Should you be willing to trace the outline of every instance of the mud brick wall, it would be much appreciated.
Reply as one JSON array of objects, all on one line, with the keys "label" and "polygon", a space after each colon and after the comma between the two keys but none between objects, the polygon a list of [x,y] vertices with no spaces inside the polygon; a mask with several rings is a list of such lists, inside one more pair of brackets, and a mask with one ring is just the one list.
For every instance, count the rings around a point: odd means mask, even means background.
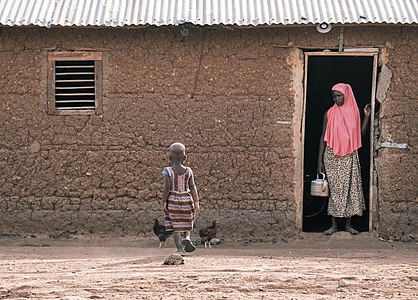
[{"label": "mud brick wall", "polygon": [[[292,185],[292,125],[279,126],[274,122],[279,118],[291,121],[293,108],[290,67],[286,61],[289,49],[273,48],[266,39],[270,34],[264,30],[263,39],[254,31],[222,31],[191,30],[189,37],[183,38],[177,28],[153,28],[140,30],[110,29],[30,29],[8,28],[2,30],[2,104],[1,181],[1,232],[51,232],[74,231],[99,234],[150,234],[153,218],[162,217],[161,187],[162,181],[161,170],[168,164],[167,149],[173,141],[181,141],[187,146],[189,166],[193,167],[202,201],[201,227],[212,218],[219,218],[226,232],[235,232],[231,237],[266,227],[274,236],[278,231],[288,235],[294,232],[295,208]],[[103,72],[104,76],[104,113],[100,116],[52,116],[46,114],[46,54],[44,48],[104,48]],[[289,177],[284,177],[284,170],[289,170]],[[232,230],[237,225],[241,230]]]},{"label": "mud brick wall", "polygon": [[[134,29],[106,28],[16,28],[2,27],[0,31],[0,121],[0,233],[33,234],[54,234],[66,231],[89,234],[120,235],[150,235],[153,217],[162,219],[161,197],[162,183],[161,170],[168,164],[167,149],[172,142],[181,141],[187,146],[188,164],[193,168],[201,198],[202,211],[196,227],[201,227],[216,217],[222,224],[220,236],[226,239],[250,237],[263,240],[293,237],[298,231],[295,221],[298,213],[294,179],[295,174],[294,127],[295,103],[302,100],[294,87],[294,53],[300,48],[335,47],[338,43],[338,30],[326,35],[318,34],[314,28],[274,28],[248,29],[191,28],[189,36],[182,37],[178,28],[167,27]],[[381,121],[382,131],[390,134],[394,141],[408,143],[412,150],[382,149],[378,151],[379,177],[380,231],[400,236],[403,232],[410,234],[417,230],[416,172],[412,165],[416,158],[416,85],[412,79],[416,71],[416,28],[363,27],[346,29],[346,46],[355,47],[374,46],[383,49],[395,80],[382,107],[386,115]],[[98,116],[55,116],[46,114],[46,49],[96,49],[103,52],[103,114]],[[389,189],[394,182],[401,186],[396,193]]]},{"label": "mud brick wall", "polygon": [[396,240],[409,241],[418,239],[418,185],[417,156],[418,94],[417,76],[418,70],[418,27],[397,29],[386,43],[385,53],[383,58],[392,72],[391,84],[386,97],[381,106],[380,117],[380,132],[379,143],[392,143],[396,145],[406,145],[408,149],[382,148],[377,151],[377,160],[376,167],[378,171],[380,218],[379,232],[382,237]]}]

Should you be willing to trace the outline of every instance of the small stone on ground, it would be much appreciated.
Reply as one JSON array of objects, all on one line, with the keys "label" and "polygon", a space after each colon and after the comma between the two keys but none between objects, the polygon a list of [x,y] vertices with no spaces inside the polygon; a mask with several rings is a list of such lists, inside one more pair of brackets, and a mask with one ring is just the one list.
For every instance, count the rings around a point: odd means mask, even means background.
[{"label": "small stone on ground", "polygon": [[172,253],[165,259],[163,264],[166,265],[177,265],[184,264],[184,259],[180,254],[176,253]]}]

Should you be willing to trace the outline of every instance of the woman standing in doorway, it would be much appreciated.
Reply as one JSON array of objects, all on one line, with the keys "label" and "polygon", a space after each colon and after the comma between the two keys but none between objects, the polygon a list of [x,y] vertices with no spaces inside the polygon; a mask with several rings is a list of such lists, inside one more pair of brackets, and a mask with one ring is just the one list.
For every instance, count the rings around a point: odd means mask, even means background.
[{"label": "woman standing in doorway", "polygon": [[361,216],[365,207],[364,195],[363,195],[360,165],[357,151],[362,145],[361,138],[366,134],[370,117],[370,104],[367,104],[364,109],[364,119],[361,125],[359,112],[356,100],[351,87],[349,84],[340,83],[332,86],[332,96],[334,104],[324,115],[323,119],[322,134],[320,140],[317,171],[319,175],[325,173],[329,183],[330,194],[328,208],[328,215],[331,215],[332,221],[332,226],[323,234],[330,235],[338,231],[336,218],[342,218],[346,219],[345,230],[353,234],[359,233],[351,225],[351,217],[355,215]]}]

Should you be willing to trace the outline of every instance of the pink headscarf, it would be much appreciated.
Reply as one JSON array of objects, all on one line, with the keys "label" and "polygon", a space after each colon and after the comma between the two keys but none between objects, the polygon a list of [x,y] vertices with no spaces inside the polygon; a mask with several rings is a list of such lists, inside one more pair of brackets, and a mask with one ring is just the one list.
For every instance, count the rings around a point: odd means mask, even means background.
[{"label": "pink headscarf", "polygon": [[324,139],[329,147],[333,149],[334,154],[338,156],[343,156],[351,153],[358,149],[362,146],[361,139],[361,129],[359,112],[356,100],[351,87],[349,84],[339,83],[332,87],[332,90],[339,91],[344,94],[344,101],[343,105],[339,106],[335,104],[328,110],[327,117],[327,125]]}]

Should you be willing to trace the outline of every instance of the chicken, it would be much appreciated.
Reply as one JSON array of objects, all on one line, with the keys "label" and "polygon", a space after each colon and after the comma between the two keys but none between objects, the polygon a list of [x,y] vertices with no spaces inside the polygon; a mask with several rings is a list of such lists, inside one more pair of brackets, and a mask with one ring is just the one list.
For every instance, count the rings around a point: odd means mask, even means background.
[{"label": "chicken", "polygon": [[212,223],[212,225],[202,229],[199,231],[199,235],[201,239],[202,243],[203,241],[205,245],[205,248],[211,248],[211,244],[210,243],[212,239],[216,236],[217,230],[217,226],[219,222],[219,220],[214,220]]},{"label": "chicken", "polygon": [[164,242],[164,247],[166,247],[166,240],[174,233],[172,232],[167,232],[165,227],[164,225],[160,225],[158,219],[154,219],[153,231],[156,236],[158,236],[160,242],[159,247],[160,249],[162,245]]}]

